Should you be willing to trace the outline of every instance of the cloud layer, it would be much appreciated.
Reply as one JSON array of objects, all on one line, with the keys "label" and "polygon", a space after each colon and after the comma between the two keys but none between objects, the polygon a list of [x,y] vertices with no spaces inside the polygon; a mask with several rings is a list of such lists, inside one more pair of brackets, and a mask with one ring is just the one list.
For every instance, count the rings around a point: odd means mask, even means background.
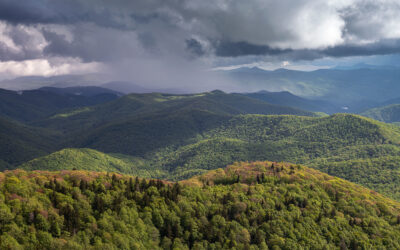
[{"label": "cloud layer", "polygon": [[[124,75],[135,80],[135,75],[152,74],[157,70],[168,72],[173,67],[183,67],[189,72],[198,72],[222,63],[228,58],[233,63],[242,61],[249,56],[256,56],[261,60],[280,61],[312,60],[325,57],[340,57],[400,53],[400,3],[396,0],[245,0],[130,0],[27,0],[23,1],[7,0],[0,0],[0,61],[17,64],[23,61],[65,59],[64,64],[73,68],[72,63],[88,64],[94,63],[112,68],[116,74]],[[122,73],[119,68],[127,69],[130,65],[139,67],[140,71],[133,69]],[[171,81],[177,81],[177,71],[173,69]],[[121,65],[122,61],[128,65]],[[144,72],[143,65],[147,65]]]}]

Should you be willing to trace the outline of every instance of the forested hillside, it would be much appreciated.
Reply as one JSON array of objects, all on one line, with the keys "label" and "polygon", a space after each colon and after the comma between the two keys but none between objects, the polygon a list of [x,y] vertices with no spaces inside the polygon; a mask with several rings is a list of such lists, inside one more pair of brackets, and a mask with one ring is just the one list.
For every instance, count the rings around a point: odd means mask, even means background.
[{"label": "forested hillside", "polygon": [[117,99],[118,97],[117,93],[101,88],[91,88],[77,87],[72,89],[54,88],[44,88],[36,90],[16,91],[12,91],[0,89],[0,116],[13,119],[22,122],[31,122],[37,120],[46,118],[56,113],[66,109],[95,105]]},{"label": "forested hillside", "polygon": [[303,166],[269,162],[240,163],[178,183],[172,183],[97,172],[73,171],[50,172],[42,171],[27,172],[20,170],[0,172],[0,248],[87,249],[220,249],[224,248],[279,249],[295,249],[301,248],[324,249],[338,248],[345,249],[400,249],[400,204],[362,187]]},{"label": "forested hillside", "polygon": [[144,163],[141,159],[129,156],[117,154],[109,155],[92,149],[84,148],[80,149],[66,148],[48,155],[31,160],[19,166],[18,168],[28,170],[36,170],[40,169],[53,171],[58,170],[86,170],[90,171],[123,173],[133,175],[138,175],[142,177],[150,177],[156,174],[156,170],[150,172],[149,174],[144,168]]},{"label": "forested hillside", "polygon": [[[77,146],[94,148],[103,152],[118,153],[143,157],[153,168],[166,171],[166,175],[160,177],[174,179],[182,179],[209,169],[222,167],[235,161],[254,160],[263,160],[288,161],[296,163],[305,163],[320,169],[330,169],[330,173],[366,185],[370,184],[370,180],[360,180],[360,177],[349,170],[344,174],[342,170],[336,172],[334,163],[339,161],[343,162],[356,159],[375,159],[385,157],[383,162],[393,161],[392,157],[398,156],[400,152],[400,136],[399,129],[358,116],[341,114],[320,118],[313,118],[290,116],[264,116],[260,115],[226,116],[213,116],[206,112],[188,112],[186,116],[179,114],[172,114],[160,119],[154,118],[121,123],[103,127],[88,134]],[[395,168],[387,167],[392,176],[398,176],[399,164],[395,164]],[[369,173],[375,172],[374,166],[363,168]],[[387,183],[387,178],[380,176],[379,183]],[[390,192],[400,193],[398,187]]]},{"label": "forested hillside", "polygon": [[[355,115],[340,114],[319,118],[292,116],[238,115],[222,115],[203,110],[189,109],[181,112],[161,113],[121,121],[102,126],[73,139],[67,146],[92,148],[104,153],[123,154],[139,172],[120,166],[117,172],[124,173],[137,173],[143,176],[179,180],[203,173],[207,170],[223,167],[236,161],[271,160],[306,164],[329,173],[366,186],[396,199],[400,199],[400,192],[399,175],[400,165],[397,160],[400,153],[400,135],[399,128]],[[28,169],[62,170],[66,166],[56,153],[49,158],[40,158],[23,166]],[[99,170],[93,164],[86,164],[88,170]],[[103,167],[109,166],[111,172],[117,169],[105,161]],[[54,163],[50,166],[47,161]],[[79,156],[76,161],[81,162]],[[359,162],[356,167],[354,162]],[[69,166],[75,166],[72,162]],[[74,159],[74,154],[70,159]]]},{"label": "forested hillside", "polygon": [[366,111],[360,114],[362,115],[380,121],[390,123],[400,122],[400,104],[391,104],[391,105],[375,108]]},{"label": "forested hillside", "polygon": [[[37,90],[19,92],[0,90],[0,136],[3,142],[0,151],[0,167],[5,168],[14,168],[19,164],[40,156],[68,147],[84,147],[88,142],[82,141],[88,133],[93,133],[105,127],[122,122],[124,127],[139,127],[138,134],[131,130],[119,130],[117,138],[127,133],[129,138],[135,137],[137,141],[143,139],[143,147],[139,148],[135,145],[122,143],[117,147],[130,149],[143,155],[170,144],[175,143],[197,134],[207,129],[224,117],[240,114],[252,113],[271,114],[291,114],[315,116],[317,114],[292,108],[274,105],[237,94],[227,94],[220,91],[191,95],[149,94],[134,94],[121,97],[114,101],[107,99],[106,95],[110,95],[115,99],[118,93],[101,88],[91,87],[76,87],[72,88],[44,88]],[[109,141],[102,135],[99,139],[105,143],[114,145],[115,139]],[[176,123],[168,125],[170,129],[165,128],[165,124],[171,123],[173,119],[181,127],[175,127]],[[204,128],[198,127],[198,122],[204,123]],[[112,150],[116,153],[124,153],[123,150]],[[98,101],[103,104],[93,105],[93,101]],[[157,140],[156,135],[160,135]],[[168,117],[172,114],[173,118]]]},{"label": "forested hillside", "polygon": [[8,119],[4,119],[0,117],[0,170],[3,170],[19,164],[37,157],[45,155],[57,148],[56,133],[48,130],[26,126],[15,121],[12,121]]},{"label": "forested hillside", "polygon": [[343,112],[343,108],[342,110],[339,106],[326,101],[320,100],[313,100],[304,98],[294,95],[288,91],[276,92],[262,91],[251,93],[243,94],[249,97],[264,101],[273,104],[294,107],[301,109],[306,110],[317,112],[333,113],[338,112]]},{"label": "forested hillside", "polygon": [[319,116],[312,112],[284,106],[270,104],[265,102],[238,94],[228,94],[221,91],[214,91],[205,93],[182,95],[163,94],[159,93],[143,94],[132,94],[124,96],[114,101],[92,107],[85,107],[58,114],[34,123],[33,125],[60,130],[66,133],[76,133],[85,129],[93,130],[92,129],[106,124],[129,120],[129,119],[140,120],[145,115],[149,121],[153,116],[163,116],[175,113],[181,113],[193,110],[201,110],[220,115],[257,114],[274,114],[278,115],[282,114],[308,116]]},{"label": "forested hillside", "polygon": [[[104,170],[147,177],[182,180],[209,170],[223,167],[236,161],[271,160],[305,164],[329,173],[363,185],[396,199],[400,199],[400,164],[397,160],[400,153],[400,128],[355,115],[341,114],[317,118],[315,113],[274,105],[237,94],[227,94],[219,91],[189,95],[151,94],[135,94],[124,96],[116,100],[95,106],[87,106],[54,114],[45,119],[30,123],[31,126],[10,124],[6,119],[0,134],[5,138],[1,152],[3,168],[15,168],[20,164],[41,156],[66,148],[91,148],[99,151],[68,149],[28,162],[20,167],[32,170],[38,169],[55,170],[69,169]],[[288,113],[293,115],[280,115]]]}]

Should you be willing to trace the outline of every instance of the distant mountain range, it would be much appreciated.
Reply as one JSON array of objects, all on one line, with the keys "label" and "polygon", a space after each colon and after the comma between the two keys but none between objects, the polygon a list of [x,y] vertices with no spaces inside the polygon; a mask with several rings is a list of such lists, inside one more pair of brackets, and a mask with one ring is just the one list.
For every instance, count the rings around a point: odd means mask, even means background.
[{"label": "distant mountain range", "polygon": [[[390,99],[399,98],[400,86],[398,82],[400,78],[400,69],[396,66],[381,66],[362,64],[348,66],[339,66],[329,69],[322,69],[308,72],[284,69],[279,69],[272,71],[266,70],[256,67],[250,68],[246,67],[230,70],[221,70],[216,72],[227,80],[231,80],[232,85],[237,85],[247,93],[262,91],[277,92],[289,92],[296,96],[320,102],[304,104],[304,102],[297,108],[306,108],[315,111],[318,105],[323,107],[317,111],[331,112],[343,112],[358,113],[377,106]],[[95,74],[91,75],[68,75],[49,77],[22,77],[11,80],[0,81],[0,88],[13,90],[36,89],[44,86],[61,88],[79,86],[98,86],[126,94],[133,93],[150,93],[154,92],[176,94],[183,94],[188,92],[184,89],[168,88],[161,87],[157,88],[142,86],[141,84],[128,81],[110,81],[108,77]],[[224,91],[231,91],[229,88]]]},{"label": "distant mountain range", "polygon": [[400,86],[399,82],[400,76],[400,70],[397,68],[371,68],[337,69],[322,69],[310,72],[281,69],[270,71],[255,67],[253,68],[242,68],[226,71],[218,71],[224,76],[229,78],[238,83],[249,92],[264,90],[276,92],[283,91],[289,91],[295,95],[332,103],[337,106],[346,108],[347,112],[351,112],[356,113],[374,107],[380,103],[390,99],[397,98],[400,91]]},{"label": "distant mountain range", "polygon": [[103,87],[91,86],[76,86],[72,87],[59,88],[53,87],[43,87],[38,89],[38,90],[43,91],[54,93],[62,95],[73,95],[78,96],[93,97],[99,95],[106,94],[110,94],[118,96],[120,96],[124,95],[123,93],[109,89]]},{"label": "distant mountain range", "polygon": [[127,81],[107,81],[108,77],[97,74],[93,74],[91,75],[64,75],[48,77],[34,76],[19,77],[14,79],[0,81],[0,88],[17,91],[24,90],[31,90],[46,87],[51,87],[59,89],[78,87],[100,87],[115,91],[115,92],[127,94],[132,93],[150,93],[154,92],[179,94],[188,92],[180,89],[166,88],[149,88]]},{"label": "distant mountain range", "polygon": [[0,81],[0,88],[12,90],[29,90],[36,89],[47,86],[60,88],[80,86],[94,86],[100,84],[101,75],[93,74],[89,74],[87,75],[64,75],[47,77],[37,76],[28,76],[20,77],[13,79]]},{"label": "distant mountain range", "polygon": [[375,65],[363,63],[356,63],[358,64],[350,65],[339,65],[333,68],[333,69],[340,70],[347,70],[364,69],[368,69],[391,70],[400,70],[400,66],[396,65]]},{"label": "distant mountain range", "polygon": [[319,100],[315,100],[304,98],[294,95],[288,91],[276,92],[262,91],[252,93],[245,93],[246,96],[264,101],[270,103],[278,105],[288,106],[316,112],[322,112],[329,113],[342,112],[347,111],[341,107],[327,101]]},{"label": "distant mountain range", "polygon": [[160,93],[181,94],[189,93],[188,92],[181,89],[167,88],[149,88],[143,87],[133,83],[124,81],[112,81],[114,82],[110,82],[103,84],[99,85],[102,87],[114,90],[125,94],[138,93],[156,93],[154,92]]}]

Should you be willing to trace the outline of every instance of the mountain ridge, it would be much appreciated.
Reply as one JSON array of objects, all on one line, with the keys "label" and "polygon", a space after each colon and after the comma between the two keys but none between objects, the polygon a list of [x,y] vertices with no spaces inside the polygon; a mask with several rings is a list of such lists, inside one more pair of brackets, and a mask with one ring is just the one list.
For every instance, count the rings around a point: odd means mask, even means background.
[{"label": "mountain ridge", "polygon": [[[176,183],[135,178],[130,176],[108,173],[67,170],[55,172],[14,170],[0,173],[1,224],[0,243],[1,248],[39,246],[46,248],[87,248],[121,248],[162,249],[174,247],[181,249],[208,247],[213,248],[278,248],[309,247],[318,249],[329,248],[400,248],[399,218],[400,204],[363,187],[300,165],[272,162],[255,162],[250,163],[237,163],[224,169],[215,170],[194,178]],[[16,209],[21,202],[26,204],[25,209]],[[13,222],[20,217],[20,223]]]},{"label": "mountain ridge", "polygon": [[391,123],[400,122],[400,104],[391,104],[389,105],[375,108],[364,111],[361,115],[377,120],[382,122]]}]

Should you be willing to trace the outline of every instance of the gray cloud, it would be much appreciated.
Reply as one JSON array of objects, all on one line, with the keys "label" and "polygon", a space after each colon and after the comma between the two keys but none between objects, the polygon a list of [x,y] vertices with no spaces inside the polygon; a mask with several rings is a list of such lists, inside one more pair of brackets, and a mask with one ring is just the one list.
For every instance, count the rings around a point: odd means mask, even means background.
[{"label": "gray cloud", "polygon": [[[69,43],[63,42],[61,38],[48,33],[43,33],[50,44],[45,54],[52,54],[78,56],[85,60],[99,60],[113,58],[103,46],[96,46],[99,37],[113,43],[107,46],[122,45],[93,32],[104,32],[111,35],[119,33],[113,30],[121,30],[125,32],[135,32],[138,39],[144,49],[156,51],[171,50],[176,52],[203,55],[207,51],[200,49],[204,45],[194,43],[193,36],[200,37],[203,41],[207,41],[215,48],[207,52],[214,52],[218,56],[269,55],[289,55],[294,51],[295,56],[303,55],[307,58],[313,58],[316,51],[322,51],[320,55],[343,56],[362,53],[362,44],[378,44],[365,50],[367,54],[374,53],[372,47],[377,49],[377,53],[381,53],[379,46],[379,40],[400,38],[400,27],[398,14],[400,6],[395,0],[376,1],[368,0],[333,1],[317,0],[284,0],[280,1],[266,0],[254,0],[244,2],[240,0],[199,1],[191,0],[153,0],[149,1],[135,0],[131,1],[117,0],[111,1],[89,0],[28,0],[24,1],[0,0],[0,19],[12,24],[37,25],[55,24],[73,26],[74,38],[76,42]],[[80,26],[92,24],[93,29],[90,35],[96,38],[91,40],[86,34],[85,41],[79,38],[83,35]],[[98,52],[106,55],[92,55],[93,47],[100,47]],[[175,35],[177,39],[164,39],[171,34]],[[113,49],[116,58],[119,53]],[[4,48],[2,55],[8,52]],[[312,56],[306,56],[308,50]],[[322,52],[329,47],[326,53]],[[177,44],[182,47],[177,49]]]},{"label": "gray cloud", "polygon": [[288,54],[294,51],[291,49],[274,49],[267,45],[257,45],[246,42],[221,42],[216,45],[216,55],[224,57],[234,57],[250,55],[279,55]]},{"label": "gray cloud", "polygon": [[400,39],[391,39],[389,40],[384,40],[372,43],[360,45],[344,45],[328,48],[320,52],[324,56],[338,57],[355,56],[361,56],[382,55],[395,54],[400,53]]},{"label": "gray cloud", "polygon": [[46,45],[46,41],[42,35],[39,31],[33,28],[26,27],[20,26],[11,26],[0,22],[0,61],[11,61],[9,60],[19,61],[27,59],[36,59],[42,57],[42,50]]},{"label": "gray cloud", "polygon": [[244,42],[232,43],[220,43],[216,48],[216,55],[223,57],[236,57],[252,55],[267,56],[274,56],[280,60],[313,60],[325,57],[340,57],[361,56],[382,55],[395,54],[400,53],[400,39],[386,39],[379,41],[360,45],[356,44],[348,44],[335,46],[322,49],[300,49],[296,50],[290,49],[275,49],[265,45],[255,45]]},{"label": "gray cloud", "polygon": [[204,48],[203,47],[200,42],[193,38],[186,40],[186,49],[192,53],[197,56],[201,56],[205,54]]},{"label": "gray cloud", "polygon": [[87,62],[95,61],[106,62],[123,59],[127,57],[131,57],[138,56],[143,49],[140,45],[135,33],[122,31],[114,29],[108,29],[88,24],[74,27],[72,30],[74,37],[70,42],[66,36],[53,31],[43,30],[43,35],[49,44],[44,48],[43,52],[44,56],[78,57]]},{"label": "gray cloud", "polygon": [[[83,63],[97,62],[105,65],[117,75],[142,82],[159,81],[186,84],[193,82],[223,82],[223,79],[204,79],[204,71],[224,62],[229,62],[233,64],[251,60],[266,60],[273,62],[311,60],[327,57],[338,57],[391,54],[400,52],[400,5],[397,0],[357,0],[337,1],[315,0],[253,0],[249,1],[237,0],[115,0],[111,1],[103,0],[0,0],[0,61],[51,60],[55,58],[69,62],[77,61]],[[154,75],[156,69],[164,77],[157,79]],[[180,73],[175,68],[181,67]]]}]

